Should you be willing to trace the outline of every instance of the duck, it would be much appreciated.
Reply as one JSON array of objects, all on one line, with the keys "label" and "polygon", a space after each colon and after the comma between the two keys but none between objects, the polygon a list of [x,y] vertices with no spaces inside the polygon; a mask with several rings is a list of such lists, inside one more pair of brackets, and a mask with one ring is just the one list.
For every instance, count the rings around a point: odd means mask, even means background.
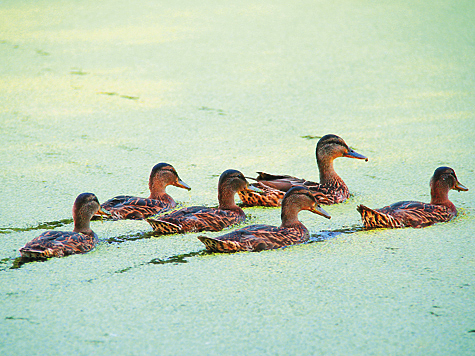
[{"label": "duck", "polygon": [[303,243],[307,241],[310,236],[308,230],[298,219],[298,213],[304,209],[329,219],[332,217],[325,211],[321,208],[313,194],[307,187],[301,186],[297,186],[289,189],[286,193],[282,201],[281,218],[282,223],[279,227],[267,225],[251,225],[214,238],[203,236],[198,236],[198,238],[205,246],[209,252],[218,252],[259,251],[280,248],[286,246]]},{"label": "duck", "polygon": [[37,259],[44,259],[52,257],[61,257],[74,254],[79,254],[91,251],[97,245],[98,237],[90,227],[90,221],[93,215],[97,213],[108,217],[110,213],[101,207],[97,198],[93,193],[82,193],[77,196],[72,209],[74,228],[72,232],[58,231],[47,231],[32,240],[19,249],[22,258]]},{"label": "duck", "polygon": [[218,183],[218,198],[219,206],[216,208],[200,206],[195,206],[183,208],[164,215],[150,217],[145,220],[152,226],[156,234],[170,234],[205,231],[219,231],[226,227],[239,223],[245,220],[246,216],[242,208],[236,205],[234,197],[237,192],[247,189],[258,189],[253,187],[249,188],[249,183],[240,171],[232,169],[228,169],[221,174]]},{"label": "duck", "polygon": [[420,228],[432,225],[436,223],[449,221],[457,215],[457,210],[454,204],[449,200],[448,195],[449,191],[453,189],[459,191],[468,191],[468,189],[459,182],[454,170],[449,167],[438,167],[435,171],[430,181],[431,195],[431,199],[430,203],[426,203],[415,201],[401,201],[384,207],[379,209],[371,209],[364,205],[358,205],[356,210],[360,213],[365,228],[400,228],[407,227]]},{"label": "duck", "polygon": [[334,159],[341,157],[360,159],[368,161],[368,158],[351,149],[341,137],[333,134],[327,134],[318,141],[316,148],[316,160],[320,175],[320,182],[318,183],[287,175],[274,175],[263,172],[258,172],[257,178],[249,178],[256,181],[256,183],[251,184],[264,192],[258,194],[250,190],[240,191],[239,196],[242,202],[243,206],[260,206],[275,207],[280,206],[285,193],[291,188],[295,186],[303,186],[307,187],[317,200],[319,204],[326,205],[330,205],[344,202],[348,199],[350,195],[348,187],[334,169],[333,164]]},{"label": "duck", "polygon": [[111,216],[113,220],[130,219],[137,220],[144,219],[150,216],[175,208],[177,204],[171,196],[167,194],[165,190],[168,185],[171,185],[191,191],[191,187],[180,179],[175,169],[171,164],[165,163],[158,163],[152,169],[149,179],[149,185],[150,195],[147,199],[133,196],[120,195],[108,200],[102,204],[102,208],[111,212]]}]

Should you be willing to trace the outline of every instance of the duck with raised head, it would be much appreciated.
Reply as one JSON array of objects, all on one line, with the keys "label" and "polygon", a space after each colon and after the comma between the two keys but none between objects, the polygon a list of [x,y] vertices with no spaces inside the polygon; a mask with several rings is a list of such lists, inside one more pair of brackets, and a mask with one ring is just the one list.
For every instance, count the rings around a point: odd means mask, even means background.
[{"label": "duck with raised head", "polygon": [[356,152],[348,146],[342,138],[336,135],[329,134],[322,137],[318,142],[316,148],[316,159],[320,175],[320,182],[318,183],[286,175],[273,175],[262,172],[258,172],[258,176],[252,185],[262,190],[264,192],[259,194],[247,190],[240,192],[239,196],[244,206],[267,206],[271,207],[280,206],[285,193],[291,188],[295,186],[306,186],[315,197],[319,204],[329,205],[343,202],[348,199],[350,194],[348,188],[342,179],[335,171],[333,166],[333,162],[335,158],[344,157],[368,160],[366,157]]},{"label": "duck with raised head", "polygon": [[439,167],[435,171],[430,181],[431,195],[431,199],[430,203],[426,203],[414,201],[403,201],[378,209],[372,209],[360,204],[357,209],[361,216],[365,228],[400,228],[405,227],[422,228],[440,222],[447,222],[457,215],[457,210],[455,206],[448,198],[448,194],[451,189],[459,191],[467,191],[468,189],[459,182],[453,169],[449,167]]},{"label": "duck with raised head", "polygon": [[40,258],[59,257],[88,252],[94,248],[97,242],[97,236],[90,227],[90,221],[93,215],[97,213],[107,216],[111,214],[107,211],[102,209],[96,196],[91,193],[82,193],[75,200],[72,211],[74,223],[74,228],[72,232],[56,231],[47,231],[32,240],[19,250],[22,256],[26,258]]},{"label": "duck with raised head", "polygon": [[171,185],[188,190],[192,189],[186,183],[181,180],[173,166],[167,163],[157,163],[152,170],[149,179],[149,184],[150,196],[147,198],[143,198],[131,196],[118,196],[111,199],[102,204],[103,208],[111,212],[111,217],[116,220],[121,219],[142,219],[176,207],[176,203],[171,196],[167,194],[165,190],[168,185]]},{"label": "duck with raised head", "polygon": [[330,219],[330,215],[320,207],[308,188],[301,186],[296,186],[287,191],[282,201],[281,216],[282,223],[279,227],[267,225],[251,225],[224,235],[213,238],[202,236],[197,237],[205,244],[207,251],[213,252],[261,251],[262,250],[273,249],[305,242],[309,239],[309,233],[307,229],[298,219],[298,213],[303,210],[307,210]]},{"label": "duck with raised head", "polygon": [[236,205],[234,197],[237,192],[247,189],[257,189],[255,188],[248,188],[249,184],[243,174],[239,171],[231,169],[222,173],[219,179],[218,186],[218,198],[219,204],[218,208],[213,208],[201,206],[196,206],[184,208],[167,214],[156,217],[151,217],[146,219],[157,233],[166,234],[206,231],[219,231],[226,227],[239,223],[245,220],[245,214],[243,210]]}]

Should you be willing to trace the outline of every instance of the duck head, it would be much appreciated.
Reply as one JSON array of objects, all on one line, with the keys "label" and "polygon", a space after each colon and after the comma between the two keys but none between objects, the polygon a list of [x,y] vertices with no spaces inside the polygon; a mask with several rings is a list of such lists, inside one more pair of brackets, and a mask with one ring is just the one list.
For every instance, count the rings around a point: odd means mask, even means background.
[{"label": "duck head", "polygon": [[249,187],[249,184],[244,175],[240,171],[232,169],[228,169],[222,173],[219,179],[218,185],[218,189],[223,188],[227,190],[233,191],[234,194]]},{"label": "duck head", "polygon": [[324,217],[330,220],[331,216],[319,206],[315,198],[311,193],[308,188],[301,186],[297,186],[290,189],[285,195],[282,201],[282,209],[281,213],[282,223],[283,226],[290,225],[294,224],[298,222],[297,215],[302,210],[307,210]]},{"label": "duck head", "polygon": [[452,189],[459,191],[468,191],[468,189],[459,182],[456,175],[454,170],[449,167],[438,167],[435,171],[430,181],[431,193],[431,204],[439,204],[443,203],[448,200],[448,192]]},{"label": "duck head", "polygon": [[97,213],[101,215],[111,216],[110,212],[102,208],[96,196],[92,193],[80,193],[76,199],[73,206],[72,213],[75,227],[73,231],[80,232],[89,232],[89,224],[92,217],[94,215]]},{"label": "duck head", "polygon": [[250,186],[244,175],[240,171],[232,169],[228,169],[222,173],[219,179],[218,186],[218,197],[220,208],[227,207],[235,205],[234,199],[234,195],[238,192],[246,189],[250,189],[258,192],[262,191],[252,186]]},{"label": "duck head", "polygon": [[157,163],[152,169],[149,180],[149,187],[151,194],[151,199],[156,198],[164,194],[165,194],[165,189],[168,185],[172,185],[184,189],[191,190],[191,187],[181,180],[173,166],[167,163]]},{"label": "duck head", "polygon": [[358,153],[352,149],[348,147],[345,141],[340,137],[333,134],[329,134],[322,137],[318,142],[316,148],[316,152],[317,162],[324,161],[330,159],[332,160],[339,157],[345,157],[359,159],[363,159],[368,162],[368,158]]}]

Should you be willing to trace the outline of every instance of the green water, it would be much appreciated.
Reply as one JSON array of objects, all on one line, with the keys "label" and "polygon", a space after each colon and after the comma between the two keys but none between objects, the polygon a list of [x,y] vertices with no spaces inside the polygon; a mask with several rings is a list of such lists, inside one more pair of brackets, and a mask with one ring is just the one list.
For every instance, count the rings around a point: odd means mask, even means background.
[{"label": "green water", "polygon": [[[380,1],[360,0],[200,2],[110,1],[6,1],[0,2],[0,194],[0,355],[179,355],[472,355],[475,351],[475,242],[473,237],[475,209],[475,3],[471,1]],[[159,161],[173,164],[182,179],[192,187],[191,193],[171,186],[167,191],[183,205],[216,205],[218,175],[230,167],[252,176],[259,170],[318,180],[314,154],[316,137],[329,133],[339,134],[356,151],[369,157],[369,162],[338,158],[334,166],[354,194],[348,202],[324,208],[333,216],[330,221],[303,211],[299,217],[312,233],[313,243],[260,253],[206,254],[195,234],[152,237],[149,225],[143,221],[91,222],[102,241],[92,253],[26,264],[17,269],[18,248],[47,229],[71,230],[71,206],[79,192],[91,191],[102,201],[119,194],[147,195],[149,170]],[[452,166],[468,193],[449,193],[460,214],[454,221],[422,229],[363,231],[355,206],[362,203],[374,208],[401,200],[429,201],[429,180],[436,166]],[[280,209],[250,208],[248,223],[280,224]]]}]

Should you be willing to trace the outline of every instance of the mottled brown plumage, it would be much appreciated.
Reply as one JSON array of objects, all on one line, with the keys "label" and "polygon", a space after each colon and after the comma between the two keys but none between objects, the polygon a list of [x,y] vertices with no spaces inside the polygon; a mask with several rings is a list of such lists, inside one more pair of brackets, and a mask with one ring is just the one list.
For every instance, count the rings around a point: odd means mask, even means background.
[{"label": "mottled brown plumage", "polygon": [[333,160],[339,157],[345,157],[368,160],[368,159],[349,148],[343,139],[335,135],[330,134],[322,137],[317,144],[316,149],[316,159],[320,174],[320,183],[318,183],[286,175],[273,175],[262,172],[258,172],[257,182],[252,184],[264,192],[259,194],[248,191],[239,192],[239,196],[245,206],[280,206],[285,193],[291,188],[295,186],[306,186],[314,196],[319,204],[329,205],[343,202],[349,198],[349,192],[348,188],[344,182],[335,171],[333,167]]},{"label": "mottled brown plumage", "polygon": [[159,163],[153,167],[150,175],[149,182],[150,195],[149,198],[143,198],[131,196],[118,196],[111,199],[102,204],[103,208],[111,212],[113,219],[142,219],[176,207],[176,203],[171,196],[165,192],[165,188],[170,185],[189,190],[192,189],[180,179],[174,167],[166,163]]},{"label": "mottled brown plumage", "polygon": [[101,208],[97,198],[93,193],[82,193],[77,197],[73,206],[73,211],[74,229],[72,232],[52,231],[45,232],[28,243],[20,249],[21,257],[32,258],[39,258],[60,257],[68,255],[88,252],[94,248],[97,242],[97,236],[90,227],[90,221],[92,216],[98,212],[104,215],[110,215],[110,213]]},{"label": "mottled brown plumage", "polygon": [[151,217],[146,219],[157,233],[166,234],[207,231],[219,231],[228,226],[242,222],[245,218],[245,214],[242,209],[235,204],[234,195],[238,192],[248,188],[248,183],[242,173],[236,170],[226,170],[220,177],[218,185],[218,198],[219,204],[218,208],[210,208],[201,206],[197,206],[185,208],[163,215],[156,217]]},{"label": "mottled brown plumage", "polygon": [[467,191],[468,189],[458,182],[458,180],[453,169],[448,167],[440,167],[435,170],[430,182],[431,192],[431,202],[427,203],[412,201],[403,201],[378,209],[371,209],[361,204],[356,208],[361,215],[363,223],[366,228],[396,228],[409,227],[420,228],[431,225],[435,223],[449,221],[458,214],[455,206],[448,198],[448,192],[452,189],[460,191]]},{"label": "mottled brown plumage", "polygon": [[285,195],[283,200],[281,213],[282,223],[280,227],[265,225],[252,225],[215,238],[211,238],[204,236],[197,237],[205,244],[207,250],[211,252],[262,251],[263,250],[279,248],[285,246],[303,243],[309,239],[309,233],[305,226],[298,219],[298,213],[302,210],[307,210],[330,219],[330,215],[320,208],[311,192],[305,187],[292,187]]}]

